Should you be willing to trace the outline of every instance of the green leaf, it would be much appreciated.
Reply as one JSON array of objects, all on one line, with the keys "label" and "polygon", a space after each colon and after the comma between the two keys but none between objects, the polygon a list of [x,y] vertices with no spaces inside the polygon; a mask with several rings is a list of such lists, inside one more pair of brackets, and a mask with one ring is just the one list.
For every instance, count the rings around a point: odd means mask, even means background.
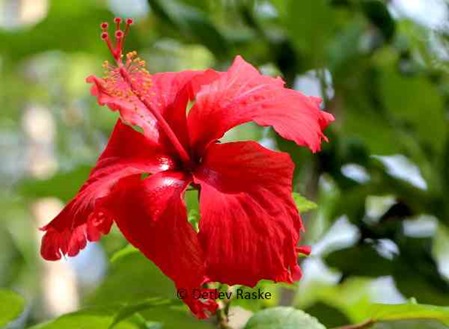
[{"label": "green leaf", "polygon": [[399,320],[401,321],[385,322],[381,322],[377,323],[369,329],[405,329],[403,328],[410,329],[447,329],[448,327],[441,323],[437,321],[433,320]]},{"label": "green leaf", "polygon": [[[413,77],[402,75],[399,72],[388,67],[383,70],[381,76],[380,85],[386,108],[387,108],[394,118],[400,120],[409,127],[416,137],[428,147],[441,152],[445,139],[445,123],[446,121],[443,100],[436,87],[429,81],[423,77]],[[415,96],[420,94],[420,97]]]},{"label": "green leaf", "polygon": [[[37,325],[29,329],[58,329],[62,328],[67,329],[110,329],[114,322],[116,313],[120,310],[120,306],[112,306],[108,307],[101,307],[91,308],[72,313],[66,314],[60,317],[45,323]],[[142,324],[143,323],[121,322],[114,326],[114,329],[143,329],[147,327]]]},{"label": "green leaf", "polygon": [[396,305],[388,304],[375,304],[369,309],[370,317],[373,321],[394,321],[399,320],[422,319],[438,320],[444,324],[449,326],[449,307],[443,307],[430,305],[418,304],[414,300],[410,300],[408,303]]},{"label": "green leaf", "polygon": [[443,328],[437,324],[449,325],[449,307],[443,307],[431,305],[417,304],[415,300],[411,299],[408,303],[402,304],[373,304],[369,306],[364,310],[360,310],[358,315],[360,318],[359,320],[361,324],[376,324],[373,328]]},{"label": "green leaf", "polygon": [[449,304],[449,281],[440,273],[438,265],[432,253],[432,246],[433,242],[431,238],[414,238],[404,237],[396,241],[399,248],[399,257],[395,259],[392,274],[398,289],[404,296],[409,298],[413,297],[424,303],[444,306]]},{"label": "green leaf", "polygon": [[293,194],[293,198],[296,206],[298,210],[301,213],[303,213],[316,209],[318,205],[302,196],[298,193],[294,192]]},{"label": "green leaf", "polygon": [[141,315],[148,321],[161,323],[161,326],[157,328],[166,329],[211,329],[216,327],[210,322],[196,319],[186,307],[176,307],[172,306],[170,307],[158,308],[154,308],[141,312]]},{"label": "green leaf", "polygon": [[207,14],[197,8],[189,6],[177,0],[148,0],[149,3],[155,14],[165,22],[188,37],[205,46],[218,58],[226,59],[229,52],[229,47],[228,42],[208,17]]},{"label": "green leaf", "polygon": [[152,297],[160,297],[172,299],[176,296],[173,283],[150,261],[146,258],[136,249],[132,247],[126,247],[113,256],[109,275],[96,291],[89,297],[87,301],[89,305],[101,305],[113,303],[124,303],[135,302],[141,300],[146,300]]},{"label": "green leaf", "polygon": [[350,321],[344,313],[338,309],[323,302],[318,302],[304,310],[306,312],[312,316],[319,317],[320,320],[326,327],[331,328],[342,326],[350,322]]},{"label": "green leaf", "polygon": [[70,171],[61,172],[48,179],[42,180],[35,180],[29,179],[22,182],[19,187],[19,191],[23,196],[31,198],[36,198],[56,196],[65,202],[69,201],[79,189],[88,176],[91,169],[91,166],[81,165]]},{"label": "green leaf", "polygon": [[25,305],[25,300],[21,296],[14,292],[6,290],[0,290],[0,328],[6,325],[20,316],[24,309]]},{"label": "green leaf", "polygon": [[[125,302],[129,304],[120,310],[115,316],[113,324],[137,312],[148,321],[161,323],[163,329],[177,329],[181,327],[188,329],[201,329],[210,328],[210,324],[206,322],[195,319],[187,308],[178,300],[174,299],[176,295],[173,283],[150,261],[143,256],[138,250],[131,246],[127,246],[112,256],[110,273],[98,290],[88,300],[89,304],[103,305],[107,303],[121,303]],[[153,307],[159,305],[165,305],[165,307]],[[163,297],[161,298],[148,298],[150,297]]]},{"label": "green leaf", "polygon": [[395,22],[390,13],[388,9],[386,4],[382,1],[378,0],[363,0],[361,4],[362,5],[362,9],[365,14],[371,22],[374,25],[381,31],[384,37],[387,41],[391,41],[395,33]]},{"label": "green leaf", "polygon": [[[72,52],[79,52],[80,49],[87,50],[101,51],[105,52],[106,50],[98,38],[98,23],[101,18],[106,19],[110,17],[111,13],[95,1],[82,1],[70,3],[63,1],[49,1],[50,8],[47,17],[31,29],[24,29],[19,31],[11,32],[0,31],[0,52],[5,56],[12,60],[19,60],[32,55],[50,50],[57,49],[61,51]],[[72,27],[69,32],[63,27]]]},{"label": "green leaf", "polygon": [[110,329],[117,327],[117,324],[128,318],[129,318],[137,313],[153,308],[157,307],[170,305],[175,304],[179,304],[181,301],[174,301],[165,299],[157,298],[152,298],[147,300],[134,304],[127,305],[119,310],[119,311],[115,316],[111,325],[110,324]]},{"label": "green leaf", "polygon": [[326,329],[318,320],[304,312],[290,307],[276,307],[261,311],[252,316],[243,329],[299,329],[297,328],[306,329]]},{"label": "green leaf", "polygon": [[309,56],[316,63],[312,63],[312,67],[322,63],[327,44],[333,30],[334,17],[331,8],[326,0],[291,0],[286,2],[288,3],[287,9],[286,24],[291,38],[294,44],[299,51]]}]

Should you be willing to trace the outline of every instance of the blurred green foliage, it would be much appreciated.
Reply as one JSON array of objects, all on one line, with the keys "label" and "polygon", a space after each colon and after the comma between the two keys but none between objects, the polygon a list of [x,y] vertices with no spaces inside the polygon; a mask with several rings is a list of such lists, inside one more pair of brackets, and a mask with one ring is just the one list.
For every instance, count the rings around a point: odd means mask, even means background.
[{"label": "blurred green foliage", "polygon": [[[299,209],[314,211],[303,215],[307,229],[302,241],[317,247],[310,258],[302,262],[305,275],[299,286],[287,287],[262,281],[261,286],[275,295],[273,301],[232,302],[255,313],[244,328],[310,328],[335,327],[355,323],[376,328],[445,328],[448,323],[449,285],[448,279],[449,223],[449,78],[448,51],[449,33],[446,27],[431,27],[406,17],[392,14],[396,1],[362,0],[147,0],[148,12],[141,13],[126,44],[129,50],[137,49],[149,64],[151,72],[212,67],[224,70],[238,53],[265,73],[283,76],[286,84],[323,97],[325,108],[334,114],[336,121],[327,132],[330,140],[321,153],[313,154],[277,137],[271,130],[250,125],[240,127],[227,134],[226,139],[256,139],[289,153],[296,163],[295,190],[315,203],[295,195]],[[173,286],[149,261],[127,245],[115,230],[100,242],[107,257],[114,257],[99,287],[80,288],[82,310],[49,321],[43,305],[42,268],[38,253],[37,226],[33,205],[39,199],[53,197],[66,202],[73,196],[86,177],[115,122],[115,114],[97,106],[84,81],[86,76],[101,73],[101,62],[109,56],[99,37],[98,23],[122,13],[105,0],[63,1],[51,0],[45,17],[35,24],[0,29],[0,155],[0,286],[20,293],[27,299],[27,306],[12,292],[0,292],[0,327],[22,314],[9,328],[28,327],[47,320],[34,328],[213,328],[214,321],[197,321],[175,299]],[[43,124],[37,117],[26,118],[33,106],[44,110],[37,113],[49,115],[54,132],[52,141],[32,130]],[[45,153],[54,165],[37,175],[33,168],[40,160],[40,153]],[[193,196],[188,193],[189,219],[194,225],[199,220]],[[0,20],[7,21],[6,7],[15,1],[3,0]],[[405,301],[414,297],[420,304],[386,305],[391,302]],[[306,310],[318,320],[292,308],[273,308],[278,305],[287,305]],[[377,291],[382,283],[392,296],[390,300]],[[344,222],[344,229],[336,230]]]}]

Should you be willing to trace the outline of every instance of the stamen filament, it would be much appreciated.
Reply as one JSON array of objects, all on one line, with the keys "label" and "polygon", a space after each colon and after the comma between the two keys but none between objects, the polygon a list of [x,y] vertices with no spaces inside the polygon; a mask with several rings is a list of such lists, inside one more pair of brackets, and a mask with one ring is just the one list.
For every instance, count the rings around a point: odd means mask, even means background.
[{"label": "stamen filament", "polygon": [[153,115],[157,119],[159,124],[161,128],[176,150],[184,164],[190,167],[193,165],[192,161],[188,153],[183,146],[173,131],[170,126],[165,120],[161,114],[153,108],[149,102],[137,92],[138,88],[134,84],[126,69],[120,59],[116,61],[119,68],[119,71],[122,77],[128,84],[130,88],[133,93],[144,105]]},{"label": "stamen filament", "polygon": [[102,32],[101,36],[102,40],[104,40],[109,50],[114,57],[115,59],[115,50],[113,46],[109,37],[109,33],[107,32]]}]

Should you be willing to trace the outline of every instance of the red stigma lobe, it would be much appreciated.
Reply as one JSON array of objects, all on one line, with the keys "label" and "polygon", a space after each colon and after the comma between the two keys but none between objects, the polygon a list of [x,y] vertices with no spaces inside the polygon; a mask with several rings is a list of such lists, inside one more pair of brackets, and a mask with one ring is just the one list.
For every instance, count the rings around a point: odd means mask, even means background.
[{"label": "red stigma lobe", "polygon": [[[153,115],[161,129],[173,145],[183,162],[187,166],[192,166],[192,161],[190,156],[169,125],[158,111],[154,109],[152,102],[152,79],[150,73],[146,70],[144,61],[138,57],[136,52],[131,52],[126,55],[125,61],[123,61],[123,46],[130,27],[135,22],[131,19],[124,20],[125,26],[124,31],[120,27],[123,21],[120,17],[114,19],[115,26],[114,37],[114,42],[110,40],[112,35],[107,31],[108,24],[103,22],[100,26],[102,30],[101,37],[105,42],[113,57],[116,65],[112,65],[107,62],[104,63],[105,73],[105,77],[101,83],[101,87],[108,96],[117,98],[131,105],[133,109],[133,118],[131,124],[138,118],[145,118],[145,112],[147,111]],[[147,126],[151,126],[150,122]]]},{"label": "red stigma lobe", "polygon": [[121,60],[123,53],[123,48],[124,42],[129,30],[130,25],[132,25],[134,21],[131,19],[126,19],[125,24],[126,24],[124,32],[120,27],[123,20],[119,17],[114,18],[114,22],[116,25],[114,34],[115,42],[111,41],[108,31],[109,24],[107,22],[103,22],[100,26],[103,32],[101,34],[101,39],[104,40],[117,64],[120,62],[121,64]]}]

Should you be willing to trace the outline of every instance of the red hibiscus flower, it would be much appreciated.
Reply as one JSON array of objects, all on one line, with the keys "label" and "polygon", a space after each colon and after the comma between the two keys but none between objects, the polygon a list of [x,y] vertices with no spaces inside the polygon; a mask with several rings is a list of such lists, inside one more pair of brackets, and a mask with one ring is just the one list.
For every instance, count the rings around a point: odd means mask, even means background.
[{"label": "red hibiscus flower", "polygon": [[[271,151],[252,141],[220,144],[219,140],[227,130],[251,120],[262,126],[270,126],[284,138],[308,147],[314,152],[319,150],[321,141],[326,139],[321,131],[333,120],[333,116],[319,109],[320,100],[286,88],[282,79],[264,76],[240,57],[236,57],[228,72],[218,72],[213,70],[150,74],[146,71],[144,62],[134,52],[122,55],[123,43],[132,21],[127,19],[124,31],[120,29],[121,19],[116,19],[115,44],[110,40],[107,23],[102,24],[102,35],[116,62],[112,65],[105,63],[107,74],[103,79],[93,76],[87,78],[100,105],[106,105],[120,115],[109,141],[88,179],[74,198],[44,229],[41,253],[46,260],[58,260],[63,255],[74,256],[86,246],[87,241],[97,241],[104,234],[108,234],[113,221],[129,241],[173,280],[177,288],[187,292],[184,301],[198,318],[205,318],[218,307],[214,300],[195,299],[189,292],[200,290],[205,283],[212,282],[253,286],[262,279],[292,283],[302,275],[297,262],[298,245],[302,224],[291,195],[294,164],[287,153]],[[183,196],[188,186],[198,189],[200,210],[199,233],[188,222]]]}]

